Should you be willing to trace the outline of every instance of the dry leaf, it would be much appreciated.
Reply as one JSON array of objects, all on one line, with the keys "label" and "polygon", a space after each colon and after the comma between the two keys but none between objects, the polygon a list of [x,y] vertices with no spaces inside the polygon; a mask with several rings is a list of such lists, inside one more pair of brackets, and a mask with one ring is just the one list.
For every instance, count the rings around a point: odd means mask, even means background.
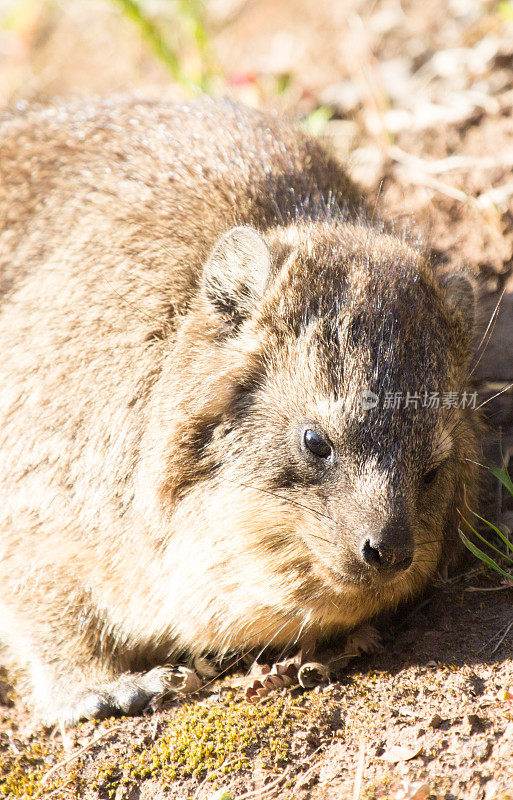
[{"label": "dry leaf", "polygon": [[414,758],[419,755],[422,749],[422,745],[416,748],[410,748],[398,745],[392,745],[380,758],[391,763],[397,763],[401,761],[406,761]]},{"label": "dry leaf", "polygon": [[404,782],[396,787],[392,788],[391,795],[392,800],[427,800],[427,798],[430,794],[431,790],[428,784],[420,782],[408,783],[409,782]]},{"label": "dry leaf", "polygon": [[298,666],[300,662],[301,652],[293,658],[279,662],[269,667],[269,665],[255,665],[252,670],[252,674],[259,673],[245,690],[245,699],[249,702],[256,702],[269,694],[271,691],[283,688],[287,688],[297,682],[298,670]]}]

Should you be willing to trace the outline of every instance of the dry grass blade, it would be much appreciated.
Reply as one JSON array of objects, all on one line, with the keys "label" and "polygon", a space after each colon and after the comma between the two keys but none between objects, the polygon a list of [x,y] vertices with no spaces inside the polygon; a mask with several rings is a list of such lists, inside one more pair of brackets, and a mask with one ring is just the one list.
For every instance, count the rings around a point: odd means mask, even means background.
[{"label": "dry grass blade", "polygon": [[[309,767],[307,771],[299,775],[297,779],[292,793],[293,795],[303,787],[308,781],[310,777],[319,767],[319,763],[317,762]],[[323,746],[321,745],[308,757],[307,762],[312,761],[317,754],[321,751]]]},{"label": "dry grass blade", "polygon": [[366,751],[366,744],[364,740],[362,740],[359,749],[357,766],[353,789],[352,800],[359,800],[361,793],[365,763]]},{"label": "dry grass blade", "polygon": [[118,724],[99,734],[70,757],[58,763],[49,769],[49,771],[42,777],[41,782],[42,785],[46,784],[52,775],[62,768],[73,762],[90,749],[97,743],[111,734],[123,728],[123,724]]},{"label": "dry grass blade", "polygon": [[274,791],[284,780],[290,771],[290,767],[287,767],[281,775],[271,782],[260,789],[247,792],[237,796],[234,800],[251,800],[255,797],[260,799],[266,797]]},{"label": "dry grass blade", "polygon": [[74,780],[70,779],[60,786],[53,790],[49,793],[45,795],[45,800],[49,800],[51,798],[56,796],[60,792],[65,791],[69,791],[68,789],[72,784]]},{"label": "dry grass blade", "polygon": [[513,627],[513,621],[507,625],[503,631],[499,636],[498,640],[495,645],[491,652],[491,655],[495,654],[502,644],[504,640],[510,631]]},{"label": "dry grass blade", "polygon": [[[205,777],[198,786],[191,800],[198,800],[202,790],[207,783],[212,780],[213,776],[217,775],[219,772],[235,763],[237,760],[236,758],[225,762],[213,771],[207,773]],[[228,793],[230,789],[226,788],[226,793]]]},{"label": "dry grass blade", "polygon": [[459,155],[436,159],[427,160],[414,155],[395,145],[389,148],[388,155],[395,161],[414,167],[427,174],[438,175],[459,171],[492,170],[499,168],[513,168],[513,152],[504,153],[499,157],[468,157]]},{"label": "dry grass blade", "polygon": [[509,590],[513,589],[513,584],[504,585],[491,587],[468,587],[463,590],[466,592],[495,592],[500,591]]}]

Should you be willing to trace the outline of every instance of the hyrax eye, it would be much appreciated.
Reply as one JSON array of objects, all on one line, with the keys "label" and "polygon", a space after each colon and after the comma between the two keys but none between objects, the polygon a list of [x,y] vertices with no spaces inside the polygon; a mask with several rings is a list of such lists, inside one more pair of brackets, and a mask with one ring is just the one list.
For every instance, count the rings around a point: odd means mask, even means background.
[{"label": "hyrax eye", "polygon": [[320,459],[327,460],[332,456],[333,450],[333,446],[327,437],[322,433],[317,430],[305,426],[303,429],[302,438],[302,442],[303,448],[316,457]]},{"label": "hyrax eye", "polygon": [[439,471],[439,466],[436,466],[427,471],[423,476],[423,481],[424,485],[429,485],[433,483],[437,476]]}]

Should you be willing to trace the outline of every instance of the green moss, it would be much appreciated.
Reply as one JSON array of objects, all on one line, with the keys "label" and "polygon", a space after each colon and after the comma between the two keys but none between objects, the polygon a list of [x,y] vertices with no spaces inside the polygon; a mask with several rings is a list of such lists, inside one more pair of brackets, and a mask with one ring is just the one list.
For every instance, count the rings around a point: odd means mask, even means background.
[{"label": "green moss", "polygon": [[121,764],[108,762],[102,763],[97,772],[95,778],[91,783],[91,787],[99,792],[101,797],[113,798],[120,783],[128,783],[129,781],[123,777],[123,770]]},{"label": "green moss", "polygon": [[[155,779],[161,787],[171,786],[174,780],[192,778],[224,782],[227,775],[233,776],[249,770],[254,758],[258,757],[264,768],[271,770],[281,769],[290,761],[292,740],[296,731],[319,721],[326,709],[321,697],[312,695],[307,707],[301,705],[290,696],[270,696],[261,704],[253,705],[246,702],[241,694],[230,691],[217,703],[209,705],[190,700],[169,716],[159,738],[148,745],[129,741],[124,753],[100,751],[93,760],[86,755],[87,785],[106,800],[114,797],[119,785],[136,785],[147,779]],[[82,758],[52,775],[52,782],[41,782],[48,769],[48,755],[56,755],[54,746],[33,742],[17,753],[8,749],[0,758],[0,798],[41,798],[60,787],[81,797],[80,784],[84,778]]]},{"label": "green moss", "polygon": [[0,760],[0,798],[11,797],[29,798],[38,796],[41,788],[40,779],[47,770],[44,759],[48,752],[44,745],[36,742],[19,753],[8,753],[3,755]]},{"label": "green moss", "polygon": [[153,747],[133,759],[130,770],[130,778],[143,778],[158,775],[169,781],[179,777],[202,777],[213,773],[220,776],[249,769],[250,759],[258,753],[265,767],[272,768],[281,766],[289,760],[292,735],[303,715],[301,709],[294,707],[290,698],[273,698],[260,705],[249,704],[243,699],[230,695],[224,703],[208,706],[190,703],[176,712],[166,730]]},{"label": "green moss", "polygon": [[80,789],[80,779],[75,762],[65,775],[58,773],[49,781],[42,783],[43,778],[49,770],[47,759],[50,754],[56,755],[47,745],[41,742],[35,742],[26,745],[20,752],[7,752],[0,755],[0,798],[44,798],[53,791],[57,800],[63,796],[56,791],[60,788],[69,792],[74,789],[77,797],[81,796]]},{"label": "green moss", "polygon": [[377,782],[373,782],[368,785],[363,795],[363,800],[390,800],[392,793],[391,789],[392,785],[392,779],[388,776],[384,776]]}]

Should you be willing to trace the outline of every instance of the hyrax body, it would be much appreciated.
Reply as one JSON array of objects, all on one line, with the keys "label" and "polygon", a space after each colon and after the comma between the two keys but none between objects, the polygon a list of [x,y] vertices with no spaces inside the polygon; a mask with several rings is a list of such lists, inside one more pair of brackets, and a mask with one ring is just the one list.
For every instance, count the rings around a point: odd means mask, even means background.
[{"label": "hyrax body", "polygon": [[[0,122],[0,486],[0,638],[28,674],[37,706],[48,721],[136,711],[167,683],[165,669],[152,669],[183,653],[217,653],[270,643],[279,647],[349,629],[416,593],[457,546],[457,507],[473,486],[469,459],[475,458],[476,430],[470,410],[390,401],[391,394],[460,392],[465,385],[473,301],[470,283],[462,276],[437,277],[422,253],[352,213],[358,197],[341,167],[313,141],[286,122],[223,102],[204,101],[179,107],[131,101],[21,111]],[[374,392],[379,402],[362,404],[362,392]]]}]

